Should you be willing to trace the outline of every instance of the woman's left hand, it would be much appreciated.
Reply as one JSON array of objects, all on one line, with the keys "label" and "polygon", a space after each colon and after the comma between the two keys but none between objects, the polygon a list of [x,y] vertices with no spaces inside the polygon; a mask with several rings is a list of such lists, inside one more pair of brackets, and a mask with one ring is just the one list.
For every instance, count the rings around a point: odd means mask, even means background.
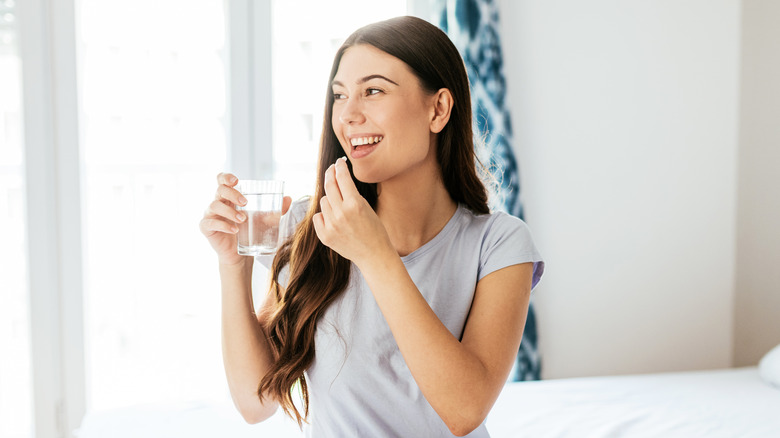
[{"label": "woman's left hand", "polygon": [[325,173],[324,186],[326,195],[320,199],[321,212],[314,215],[313,220],[314,227],[318,237],[322,243],[358,265],[372,255],[381,254],[378,250],[385,248],[392,248],[385,228],[372,208],[364,198],[359,193],[353,181],[348,167],[344,159],[338,159],[335,164],[331,165]]}]

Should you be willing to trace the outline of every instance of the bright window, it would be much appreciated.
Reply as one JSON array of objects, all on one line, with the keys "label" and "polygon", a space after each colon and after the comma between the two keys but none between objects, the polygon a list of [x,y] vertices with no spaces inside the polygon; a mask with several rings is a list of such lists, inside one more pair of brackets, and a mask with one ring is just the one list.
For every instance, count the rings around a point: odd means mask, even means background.
[{"label": "bright window", "polygon": [[226,54],[225,10],[223,0],[145,2],[117,0],[80,0],[77,10],[82,147],[84,163],[85,319],[89,408],[98,410],[136,404],[222,397],[226,393],[221,361],[219,311],[220,300],[215,256],[198,230],[198,222],[215,189],[215,177],[225,166],[227,129],[226,110]]}]

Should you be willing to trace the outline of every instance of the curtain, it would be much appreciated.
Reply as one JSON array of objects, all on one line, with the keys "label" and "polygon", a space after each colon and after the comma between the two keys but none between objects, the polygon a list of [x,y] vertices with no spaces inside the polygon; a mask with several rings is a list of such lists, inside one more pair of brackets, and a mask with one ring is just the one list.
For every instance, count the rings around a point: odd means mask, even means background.
[{"label": "curtain", "polygon": [[[475,132],[478,137],[484,139],[484,145],[478,145],[477,152],[480,159],[491,171],[497,180],[497,192],[491,206],[523,219],[523,207],[520,197],[520,185],[518,165],[511,146],[512,134],[510,114],[505,105],[506,89],[499,32],[499,12],[496,0],[436,0],[434,11],[438,26],[447,33],[458,49],[465,62],[470,82]],[[511,377],[511,381],[540,380],[540,358],[538,353],[536,323],[533,301],[530,306],[522,341]]]}]

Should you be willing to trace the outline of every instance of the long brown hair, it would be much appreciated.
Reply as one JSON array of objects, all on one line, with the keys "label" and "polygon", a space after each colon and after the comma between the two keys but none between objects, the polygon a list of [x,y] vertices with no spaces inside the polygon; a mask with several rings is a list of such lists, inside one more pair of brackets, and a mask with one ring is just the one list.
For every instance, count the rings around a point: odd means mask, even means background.
[{"label": "long brown hair", "polygon": [[[346,289],[350,274],[350,262],[320,242],[314,230],[312,218],[320,209],[319,199],[324,196],[324,175],[328,167],[345,154],[331,125],[332,107],[334,99],[330,83],[336,75],[342,55],[350,47],[360,44],[369,44],[405,62],[419,79],[425,91],[432,94],[443,88],[449,89],[454,100],[449,122],[437,136],[437,156],[444,184],[451,198],[478,214],[488,214],[487,192],[477,172],[468,77],[461,56],[445,33],[433,25],[419,18],[404,16],[372,24],[359,29],[348,37],[335,56],[329,78],[322,132],[315,195],[311,200],[307,215],[298,225],[292,237],[280,247],[272,266],[271,303],[265,316],[265,330],[274,358],[273,364],[259,384],[259,397],[277,400],[287,415],[301,423],[308,417],[308,389],[304,373],[314,360],[315,350],[314,340],[317,322],[331,303]],[[363,183],[352,177],[362,195],[374,209],[378,200],[376,184]],[[297,382],[301,391],[303,415],[293,403],[293,389]],[[279,283],[284,266],[288,268],[286,287]]]}]

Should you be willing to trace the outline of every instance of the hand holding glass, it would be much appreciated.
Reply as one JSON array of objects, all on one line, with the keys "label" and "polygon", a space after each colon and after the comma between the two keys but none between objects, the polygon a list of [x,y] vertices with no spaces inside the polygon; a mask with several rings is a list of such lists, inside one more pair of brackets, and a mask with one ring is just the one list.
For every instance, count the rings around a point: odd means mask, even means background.
[{"label": "hand holding glass", "polygon": [[284,181],[240,180],[236,188],[247,200],[246,206],[237,206],[237,210],[242,211],[246,216],[246,220],[239,223],[238,240],[238,254],[253,256],[275,253],[278,245],[279,229],[279,223],[282,213]]}]

